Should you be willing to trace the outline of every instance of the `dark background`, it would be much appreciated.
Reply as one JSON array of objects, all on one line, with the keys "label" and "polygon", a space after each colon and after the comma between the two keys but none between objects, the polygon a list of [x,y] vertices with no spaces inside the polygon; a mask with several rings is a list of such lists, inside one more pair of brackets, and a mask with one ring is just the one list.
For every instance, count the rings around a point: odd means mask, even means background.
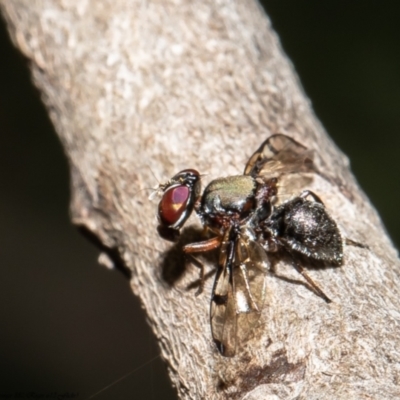
[{"label": "dark background", "polygon": [[[65,156],[36,91],[32,86],[26,62],[11,45],[2,21],[0,28],[0,273],[0,395],[34,392],[38,394],[79,394],[79,398],[86,398],[131,370],[149,361],[158,351],[137,300],[131,293],[128,282],[121,274],[98,266],[96,261],[98,253],[68,222],[68,172]],[[264,4],[280,37],[285,50],[293,62],[318,116],[336,142],[351,159],[352,168],[360,183],[379,211],[395,244],[400,244],[399,130],[400,122],[400,34],[397,2],[388,1],[272,0]],[[174,399],[175,395],[169,384],[164,365],[159,359],[140,368],[123,381],[99,395],[97,399]]]}]

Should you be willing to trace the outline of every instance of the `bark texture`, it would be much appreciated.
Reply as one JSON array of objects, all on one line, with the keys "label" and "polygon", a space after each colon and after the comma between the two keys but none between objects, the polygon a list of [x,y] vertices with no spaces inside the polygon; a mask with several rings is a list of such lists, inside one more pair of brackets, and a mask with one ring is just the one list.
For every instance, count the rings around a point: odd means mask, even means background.
[{"label": "bark texture", "polygon": [[[205,0],[199,1],[183,0],[145,1],[131,0],[0,0],[1,8],[14,42],[30,61],[34,80],[39,88],[70,162],[72,195],[71,212],[73,223],[91,235],[104,250],[100,259],[105,264],[117,264],[130,270],[132,290],[140,298],[169,369],[171,379],[181,399],[400,399],[400,280],[397,253],[386,235],[379,218],[349,172],[347,160],[326,135],[302,90],[290,63],[285,56],[264,12],[255,1]],[[345,236],[368,245],[369,250],[346,246],[344,267],[308,270],[334,302],[326,304],[300,283],[301,279],[290,265],[280,262],[278,271],[286,280],[268,274],[267,298],[260,322],[249,339],[238,348],[236,357],[230,359],[221,357],[213,346],[209,325],[209,304],[213,278],[208,280],[202,295],[195,297],[196,288],[189,289],[198,278],[197,268],[184,266],[178,248],[162,240],[156,233],[156,204],[148,201],[149,188],[157,184],[151,170],[163,182],[183,168],[195,168],[205,174],[203,185],[213,178],[241,173],[247,159],[266,137],[276,132],[285,133],[317,152],[317,163],[331,180],[316,177],[310,188],[320,195]],[[182,240],[190,241],[193,230],[188,228]]]}]

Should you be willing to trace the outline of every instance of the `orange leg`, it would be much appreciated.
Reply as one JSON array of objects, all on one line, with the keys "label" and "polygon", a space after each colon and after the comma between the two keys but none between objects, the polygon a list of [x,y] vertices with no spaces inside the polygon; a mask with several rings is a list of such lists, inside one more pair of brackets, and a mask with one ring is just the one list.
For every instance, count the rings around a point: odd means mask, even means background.
[{"label": "orange leg", "polygon": [[196,253],[209,251],[214,249],[220,246],[222,241],[221,237],[218,236],[213,238],[203,241],[190,244],[184,246],[183,249],[184,253]]},{"label": "orange leg", "polygon": [[204,267],[203,263],[193,256],[192,253],[199,253],[209,251],[219,247],[221,244],[222,238],[217,236],[208,240],[200,242],[189,244],[183,247],[183,252],[189,256],[190,256],[195,266],[200,269],[200,285],[198,291],[196,292],[196,296],[202,293],[204,285],[205,279]]}]

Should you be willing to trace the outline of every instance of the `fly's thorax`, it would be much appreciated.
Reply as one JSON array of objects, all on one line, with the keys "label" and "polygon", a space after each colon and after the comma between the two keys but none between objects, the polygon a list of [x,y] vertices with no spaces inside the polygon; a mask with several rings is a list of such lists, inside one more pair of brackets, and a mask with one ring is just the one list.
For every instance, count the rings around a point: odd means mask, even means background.
[{"label": "fly's thorax", "polygon": [[247,209],[253,205],[254,199],[256,184],[255,180],[249,176],[239,175],[241,176],[232,176],[224,178],[220,178],[212,181],[205,189],[202,198],[201,206],[203,211],[211,213],[225,211],[232,211],[241,212]]},{"label": "fly's thorax", "polygon": [[256,195],[257,183],[253,177],[241,175],[217,179],[212,181],[205,189],[198,206],[196,206],[196,212],[204,224],[213,230],[221,233],[225,231],[228,227],[239,224],[242,220],[248,217],[254,211],[256,204]]}]

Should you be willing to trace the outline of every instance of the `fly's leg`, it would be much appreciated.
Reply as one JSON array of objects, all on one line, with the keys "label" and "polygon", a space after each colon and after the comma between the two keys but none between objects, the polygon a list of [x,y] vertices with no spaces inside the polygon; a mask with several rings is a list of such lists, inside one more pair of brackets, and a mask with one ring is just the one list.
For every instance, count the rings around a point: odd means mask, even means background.
[{"label": "fly's leg", "polygon": [[361,248],[368,249],[369,249],[369,247],[358,242],[351,240],[353,239],[345,238],[344,241],[345,244]]},{"label": "fly's leg", "polygon": [[267,253],[274,253],[278,252],[281,245],[281,244],[277,238],[270,233],[268,229],[267,229],[262,232],[262,234],[256,239],[259,243]]},{"label": "fly's leg", "polygon": [[200,269],[200,285],[195,295],[197,296],[201,294],[204,288],[205,280],[205,271],[204,264],[195,257],[192,253],[201,253],[209,251],[219,247],[221,244],[221,237],[217,236],[208,240],[200,242],[189,244],[183,247],[183,252],[193,261],[193,265]]},{"label": "fly's leg", "polygon": [[197,253],[206,252],[214,249],[220,246],[222,241],[222,237],[218,236],[215,237],[204,241],[203,241],[190,244],[184,246],[183,249],[184,253],[188,254],[189,253]]},{"label": "fly's leg", "polygon": [[325,205],[324,204],[320,198],[319,196],[318,196],[313,192],[309,190],[304,190],[300,195],[299,197],[304,199],[308,197],[308,196],[312,197],[314,201],[323,205]]},{"label": "fly's leg", "polygon": [[[324,293],[320,287],[312,280],[300,264],[296,260],[294,256],[289,252],[290,256],[291,256],[293,265],[296,271],[300,273],[311,287],[316,294],[328,303],[332,302]],[[282,247],[287,249],[287,246],[285,246],[285,242],[280,238],[272,237],[264,238],[264,242],[261,243],[265,251],[269,253],[273,252],[277,252]],[[305,191],[301,193],[305,197],[309,195],[314,196],[316,201],[320,201],[322,203],[318,196],[316,196],[313,192],[309,191]],[[271,269],[275,274],[275,264],[271,264]]]},{"label": "fly's leg", "polygon": [[[191,264],[198,268],[199,268],[200,272],[200,283],[198,287],[198,289],[195,294],[195,296],[198,296],[203,292],[205,280],[205,271],[204,264],[194,256],[192,254],[188,253],[187,255],[186,253],[186,257],[191,260]],[[188,288],[192,287],[191,284]]]},{"label": "fly's leg", "polygon": [[328,303],[331,303],[331,300],[326,296],[322,290],[309,276],[300,264],[292,257],[293,265],[296,270],[302,275],[307,282],[312,288],[316,294]]}]

